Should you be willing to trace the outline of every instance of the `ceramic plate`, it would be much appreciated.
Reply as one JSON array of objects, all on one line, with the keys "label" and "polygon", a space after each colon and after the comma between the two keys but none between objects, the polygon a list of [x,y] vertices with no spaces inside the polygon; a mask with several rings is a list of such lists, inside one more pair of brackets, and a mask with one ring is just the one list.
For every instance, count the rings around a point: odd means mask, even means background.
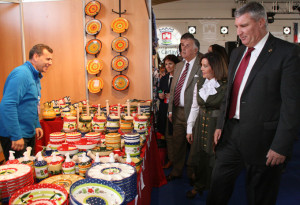
[{"label": "ceramic plate", "polygon": [[86,4],[85,9],[85,14],[92,17],[97,15],[99,12],[101,8],[101,3],[98,1],[90,1],[90,2]]},{"label": "ceramic plate", "polygon": [[102,46],[102,42],[98,39],[93,39],[87,42],[89,43],[86,44],[86,48],[85,48],[87,53],[90,54],[95,55],[99,53],[100,53]]},{"label": "ceramic plate", "polygon": [[76,146],[72,145],[68,145],[68,150],[64,150],[62,146],[59,146],[57,149],[57,150],[60,154],[65,155],[67,153],[71,154],[69,155],[73,155],[79,152],[78,151],[78,150]]},{"label": "ceramic plate", "polygon": [[86,24],[86,25],[85,29],[87,34],[92,35],[97,35],[100,31],[102,27],[102,26],[101,22],[97,19],[93,19],[89,21]]},{"label": "ceramic plate", "polygon": [[114,19],[111,24],[111,27],[113,31],[117,33],[121,33],[125,32],[128,28],[129,24],[127,20],[127,19],[121,17],[117,17],[119,18]]},{"label": "ceramic plate", "polygon": [[67,204],[68,197],[68,193],[66,189],[61,186],[54,184],[35,184],[18,190],[10,199],[9,204],[13,204],[11,205],[18,204],[54,204],[58,205]]},{"label": "ceramic plate", "polygon": [[115,56],[112,60],[111,65],[113,70],[120,72],[126,70],[128,67],[129,62],[127,58],[125,56],[119,55],[120,56]]},{"label": "ceramic plate", "polygon": [[117,52],[123,52],[127,50],[128,48],[129,43],[127,38],[123,37],[118,37],[114,39],[112,43],[112,49]]},{"label": "ceramic plate", "polygon": [[86,68],[89,74],[98,74],[103,68],[103,61],[99,59],[95,58],[90,60],[87,63],[87,64]]},{"label": "ceramic plate", "polygon": [[88,88],[91,93],[96,93],[101,91],[103,87],[103,82],[102,78],[98,77],[96,77],[92,78],[91,80],[89,80],[88,84]]},{"label": "ceramic plate", "polygon": [[74,143],[75,145],[78,149],[82,149],[86,150],[87,149],[91,149],[95,147],[96,147],[96,146],[98,142],[97,140],[86,139],[86,142],[83,142],[82,139]]},{"label": "ceramic plate", "polygon": [[89,179],[83,179],[78,181],[73,184],[72,185],[70,191],[70,197],[72,201],[75,204],[107,204],[105,205],[124,204],[125,194],[120,187],[116,185],[111,182],[105,180],[88,178]]},{"label": "ceramic plate", "polygon": [[65,174],[61,175],[56,175],[45,179],[38,184],[44,184],[46,183],[51,184],[55,184],[59,185],[63,187],[69,192],[72,184],[79,180],[84,179],[84,177],[74,174]]},{"label": "ceramic plate", "polygon": [[112,83],[113,88],[119,91],[121,91],[127,89],[129,86],[129,80],[127,76],[123,75],[118,75],[114,77]]},{"label": "ceramic plate", "polygon": [[23,178],[21,177],[25,177],[28,175],[32,172],[32,167],[28,165],[22,164],[12,164],[8,165],[4,165],[0,166],[0,182],[4,182],[13,180]]}]

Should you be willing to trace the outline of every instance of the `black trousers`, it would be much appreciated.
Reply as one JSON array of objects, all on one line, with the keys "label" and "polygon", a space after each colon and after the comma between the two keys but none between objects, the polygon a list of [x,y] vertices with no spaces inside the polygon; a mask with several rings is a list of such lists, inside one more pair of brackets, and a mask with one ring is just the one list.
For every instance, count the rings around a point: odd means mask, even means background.
[{"label": "black trousers", "polygon": [[[28,146],[32,147],[32,154],[35,154],[35,137],[31,137],[33,138],[23,138],[24,140],[24,149],[19,151],[15,151],[14,155],[16,159],[24,156],[23,155],[23,154]],[[5,155],[5,160],[7,161],[9,157],[9,150],[11,150],[12,142],[9,137],[1,137],[0,135],[0,140],[3,151],[4,157]]]},{"label": "black trousers", "polygon": [[239,150],[239,121],[232,119],[227,121],[224,128],[223,139],[217,147],[216,150],[216,159],[212,174],[211,185],[207,199],[207,205],[223,205],[227,204],[232,194],[236,180],[243,168],[246,168],[246,186],[248,205],[275,205],[279,187],[281,175],[284,165],[270,167],[265,165],[252,165],[245,162]]}]

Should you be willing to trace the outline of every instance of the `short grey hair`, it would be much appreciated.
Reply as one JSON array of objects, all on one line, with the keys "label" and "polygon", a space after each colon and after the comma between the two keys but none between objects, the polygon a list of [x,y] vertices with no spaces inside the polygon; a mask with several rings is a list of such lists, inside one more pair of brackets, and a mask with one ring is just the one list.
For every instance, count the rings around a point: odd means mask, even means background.
[{"label": "short grey hair", "polygon": [[264,8],[260,3],[256,2],[249,2],[241,7],[235,11],[235,18],[239,17],[247,13],[249,13],[252,18],[256,21],[258,21],[262,18],[264,18],[266,23],[265,22],[266,29],[268,24],[267,18],[267,14]]}]

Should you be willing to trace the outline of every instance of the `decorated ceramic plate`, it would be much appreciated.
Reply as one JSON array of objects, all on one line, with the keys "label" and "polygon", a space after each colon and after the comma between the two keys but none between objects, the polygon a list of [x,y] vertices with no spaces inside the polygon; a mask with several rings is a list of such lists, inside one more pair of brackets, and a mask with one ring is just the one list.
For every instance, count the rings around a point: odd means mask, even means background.
[{"label": "decorated ceramic plate", "polygon": [[123,204],[125,199],[125,194],[123,190],[118,186],[114,184],[111,182],[105,180],[88,178],[89,179],[83,179],[78,181],[73,184],[72,185],[70,191],[70,197],[72,201],[75,204],[104,204],[108,205]]},{"label": "decorated ceramic plate", "polygon": [[128,67],[129,62],[127,58],[125,56],[119,55],[120,56],[115,56],[112,60],[111,65],[113,70],[120,72],[126,70]]},{"label": "decorated ceramic plate", "polygon": [[87,53],[90,54],[94,55],[98,54],[101,50],[102,46],[102,42],[98,39],[93,39],[87,42],[89,43],[86,44],[86,48],[85,48]]},{"label": "decorated ceramic plate", "polygon": [[112,49],[117,52],[123,52],[127,50],[128,48],[129,43],[127,38],[123,37],[118,37],[114,39],[112,43]]},{"label": "decorated ceramic plate", "polygon": [[18,179],[25,177],[31,173],[32,171],[32,167],[28,165],[22,164],[10,164],[8,165],[4,165],[0,166],[0,182],[4,182],[13,180]]},{"label": "decorated ceramic plate", "polygon": [[88,149],[92,149],[92,148],[96,147],[96,146],[98,142],[97,140],[86,139],[86,137],[84,141],[82,137],[79,141],[75,142],[75,146],[79,149],[84,149],[84,150]]},{"label": "decorated ceramic plate", "polygon": [[125,32],[128,28],[129,24],[127,20],[127,19],[121,17],[117,17],[119,18],[114,19],[111,24],[111,27],[113,31],[117,33],[121,33]]},{"label": "decorated ceramic plate", "polygon": [[80,180],[85,178],[76,174],[65,174],[61,175],[56,175],[45,179],[38,184],[44,184],[46,183],[51,184],[55,184],[59,185],[63,187],[69,192],[72,184],[79,180]]},{"label": "decorated ceramic plate", "polygon": [[86,68],[89,74],[98,74],[100,70],[101,71],[103,68],[103,66],[104,64],[102,60],[96,58],[89,60],[87,63],[87,64]]},{"label": "decorated ceramic plate", "polygon": [[99,12],[101,8],[101,3],[99,1],[95,1],[93,0],[86,4],[85,9],[85,14],[92,17],[96,16]]},{"label": "decorated ceramic plate", "polygon": [[103,87],[103,82],[102,78],[98,77],[93,77],[95,78],[90,79],[88,83],[88,88],[91,93],[97,93],[101,91]]},{"label": "decorated ceramic plate", "polygon": [[59,185],[53,184],[37,184],[29,186],[28,186],[18,190],[18,191],[14,193],[10,199],[9,204],[47,204],[53,204],[58,205],[67,204],[68,197],[68,193],[66,189]]},{"label": "decorated ceramic plate", "polygon": [[102,27],[102,25],[100,21],[96,19],[93,19],[89,21],[86,24],[86,25],[85,29],[87,34],[92,35],[97,35],[100,31]]},{"label": "decorated ceramic plate", "polygon": [[127,76],[123,75],[118,75],[114,77],[112,82],[113,88],[119,91],[121,91],[127,89],[129,86],[129,80]]}]

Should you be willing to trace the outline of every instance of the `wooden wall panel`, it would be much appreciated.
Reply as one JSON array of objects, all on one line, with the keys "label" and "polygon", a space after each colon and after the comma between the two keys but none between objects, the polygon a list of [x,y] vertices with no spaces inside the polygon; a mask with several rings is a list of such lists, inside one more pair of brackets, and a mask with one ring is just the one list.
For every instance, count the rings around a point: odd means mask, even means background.
[{"label": "wooden wall panel", "polygon": [[[26,54],[28,59],[28,53],[31,47],[38,43],[45,43],[54,49],[53,61],[53,65],[47,72],[42,80],[42,103],[49,100],[62,98],[67,95],[71,96],[72,102],[76,102],[80,100],[86,99],[86,94],[85,69],[84,64],[85,60],[84,41],[85,37],[84,32],[84,23],[93,18],[88,17],[84,18],[83,4],[83,0],[63,0],[65,1],[47,2],[24,3],[25,40],[26,44]],[[125,18],[129,21],[129,29],[121,35],[129,39],[129,47],[128,51],[123,53],[129,60],[129,68],[122,73],[129,77],[130,81],[130,86],[128,90],[124,91],[117,91],[112,88],[112,78],[119,73],[111,69],[111,59],[118,54],[111,49],[111,41],[120,35],[113,32],[110,27],[111,23],[118,15],[112,12],[112,9],[118,11],[119,7],[119,0],[101,0],[102,7],[100,13],[95,17],[102,22],[102,30],[96,37],[102,41],[103,46],[100,54],[98,58],[104,60],[104,68],[99,75],[104,81],[104,87],[102,93],[93,94],[89,93],[89,99],[91,104],[104,104],[106,99],[110,100],[110,104],[123,103],[128,99],[150,99],[151,94],[150,81],[149,40],[148,16],[145,3],[144,1],[128,0],[122,2],[122,10],[127,9],[127,13],[121,16]],[[87,55],[87,61],[95,56]],[[87,41],[94,37],[86,36]],[[88,75],[88,79],[96,76],[94,75]],[[1,19],[3,15],[1,11],[0,15]],[[21,58],[21,53],[17,55]],[[21,33],[16,32],[18,36]],[[1,83],[3,78],[1,74]],[[1,53],[5,52],[1,49]],[[21,60],[18,65],[22,63]]]},{"label": "wooden wall panel", "polygon": [[4,4],[0,4],[0,100],[2,99],[3,91],[4,84],[7,77],[12,70],[16,67],[22,64],[22,49],[21,47],[20,18],[19,4],[9,3]]}]

